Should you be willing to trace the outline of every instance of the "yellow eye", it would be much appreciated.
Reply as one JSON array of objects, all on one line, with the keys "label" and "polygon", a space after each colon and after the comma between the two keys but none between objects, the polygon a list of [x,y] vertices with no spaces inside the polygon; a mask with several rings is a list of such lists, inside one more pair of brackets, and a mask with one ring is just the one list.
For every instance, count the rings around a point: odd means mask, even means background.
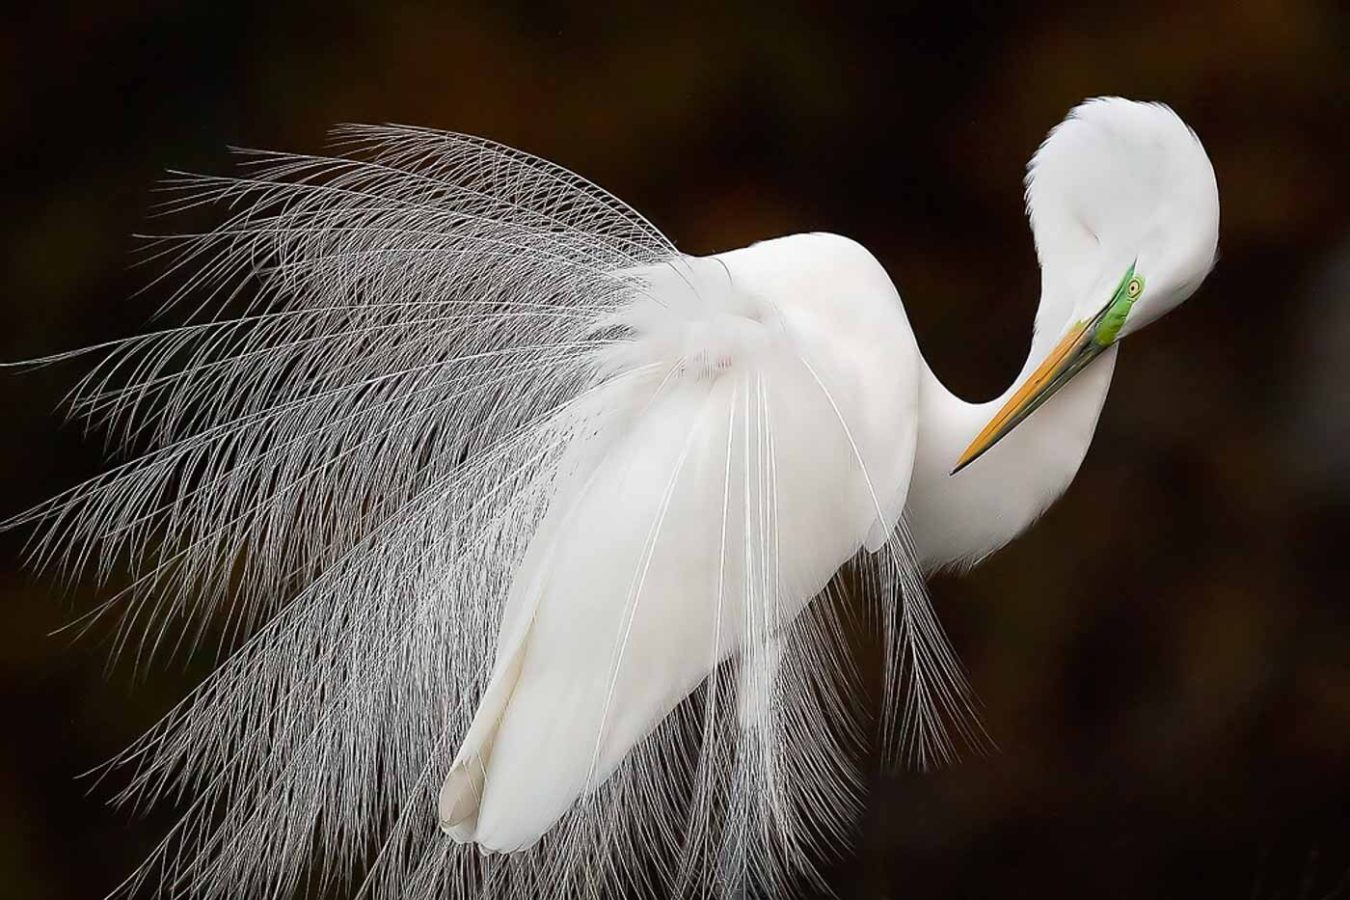
[{"label": "yellow eye", "polygon": [[1132,300],[1137,298],[1141,294],[1143,286],[1141,280],[1137,277],[1132,277],[1128,283],[1127,288],[1127,297]]}]

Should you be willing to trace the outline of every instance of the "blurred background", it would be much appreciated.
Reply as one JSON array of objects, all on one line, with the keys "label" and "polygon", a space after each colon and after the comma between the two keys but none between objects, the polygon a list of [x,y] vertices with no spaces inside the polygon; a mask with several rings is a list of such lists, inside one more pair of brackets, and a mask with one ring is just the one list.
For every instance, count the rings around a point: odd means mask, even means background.
[{"label": "blurred background", "polygon": [[[829,229],[861,240],[893,274],[929,362],[952,389],[972,400],[999,394],[1024,360],[1039,276],[1022,209],[1022,167],[1047,130],[1083,97],[1107,93],[1167,101],[1200,133],[1217,171],[1222,201],[1221,262],[1197,297],[1125,349],[1093,447],[1073,488],[1030,533],[969,576],[934,580],[936,603],[984,704],[984,722],[1000,750],[936,773],[878,777],[870,786],[859,848],[827,869],[838,896],[939,898],[983,896],[1303,898],[1350,897],[1350,247],[1347,17],[1338,4],[1291,0],[1110,4],[894,3],[852,15],[824,2],[770,12],[751,2],[722,2],[714,12],[506,2],[488,9],[402,2],[305,4],[35,3],[0,30],[2,360],[26,358],[137,332],[152,311],[130,257],[165,168],[226,173],[228,144],[317,152],[331,123],[395,121],[482,134],[563,163],[636,205],[688,253],[707,253],[790,232]],[[19,569],[22,535],[0,534],[0,896],[91,899],[115,887],[165,829],[168,815],[130,816],[103,805],[111,791],[77,779],[149,725],[205,673],[205,660],[134,674],[130,665],[110,666],[100,640],[48,635],[98,596],[88,583],[66,591]],[[78,361],[28,374],[0,373],[0,515],[13,513],[101,469],[104,448],[52,414],[83,368]]]}]

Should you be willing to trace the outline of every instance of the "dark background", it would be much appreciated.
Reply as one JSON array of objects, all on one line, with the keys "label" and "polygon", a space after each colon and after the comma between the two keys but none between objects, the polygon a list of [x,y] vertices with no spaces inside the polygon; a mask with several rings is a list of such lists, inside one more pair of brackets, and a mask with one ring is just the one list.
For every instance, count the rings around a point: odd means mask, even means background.
[{"label": "dark background", "polygon": [[[852,15],[831,3],[774,11],[735,1],[697,15],[655,5],[647,12],[505,2],[489,12],[428,4],[59,3],[0,29],[3,188],[0,359],[20,359],[136,332],[151,311],[129,257],[164,168],[227,172],[227,144],[316,152],[336,121],[395,121],[480,133],[562,162],[635,204],[688,252],[704,253],[801,230],[835,230],[863,241],[894,275],[930,363],[956,392],[980,400],[1001,392],[1024,359],[1039,278],[1021,207],[1022,167],[1046,131],[1082,97],[1107,93],[1170,102],[1199,133],[1213,159],[1222,199],[1221,263],[1195,299],[1126,346],[1091,453],[1069,494],[1029,533],[968,577],[935,579],[937,605],[970,672],[999,752],[935,774],[906,774],[872,784],[860,848],[829,870],[842,897],[1129,897],[1318,898],[1350,894],[1350,428],[1350,217],[1347,213],[1347,18],[1328,2],[1187,3],[1108,6],[943,3]],[[128,665],[108,667],[97,637],[76,642],[47,634],[94,601],[92,586],[63,591],[18,569],[21,535],[0,535],[0,897],[98,898],[129,872],[165,824],[112,811],[77,775],[120,749],[201,675],[201,662],[134,675]],[[0,371],[0,515],[15,512],[99,469],[103,448],[51,414],[82,369],[79,362],[24,375]]]}]

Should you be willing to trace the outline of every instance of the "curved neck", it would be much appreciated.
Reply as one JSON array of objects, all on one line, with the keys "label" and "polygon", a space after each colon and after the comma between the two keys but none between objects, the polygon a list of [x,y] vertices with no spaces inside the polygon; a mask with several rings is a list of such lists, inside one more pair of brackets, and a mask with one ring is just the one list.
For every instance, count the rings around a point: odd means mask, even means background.
[{"label": "curved neck", "polygon": [[918,443],[906,509],[920,563],[926,569],[969,566],[1004,545],[1038,518],[1067,489],[1086,453],[1111,381],[1118,348],[1111,347],[982,457],[953,477],[949,474],[960,453],[1054,345],[1057,329],[1047,328],[1038,315],[1036,338],[1021,372],[1002,396],[984,403],[969,403],[953,395],[924,362],[921,372]]}]

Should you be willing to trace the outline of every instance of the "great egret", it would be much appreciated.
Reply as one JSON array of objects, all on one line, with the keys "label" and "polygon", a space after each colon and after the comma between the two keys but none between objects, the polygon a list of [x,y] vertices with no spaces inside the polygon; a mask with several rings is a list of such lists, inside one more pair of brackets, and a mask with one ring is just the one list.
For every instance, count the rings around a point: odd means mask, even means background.
[{"label": "great egret", "polygon": [[950,754],[946,724],[970,730],[964,681],[924,598],[920,571],[973,564],[1021,532],[1068,486],[1087,450],[1114,368],[1118,344],[1195,291],[1215,261],[1219,204],[1212,166],[1194,133],[1166,106],[1106,97],[1081,104],[1050,135],[1028,166],[1027,205],[1043,276],[1034,339],[1022,374],[1001,398],[971,405],[951,395],[923,362],[893,282],[861,245],[827,233],[788,236],[701,259],[683,255],[637,212],[568,171],[489,141],[409,127],[344,127],[333,158],[254,154],[242,178],[182,178],[180,207],[219,204],[230,212],[214,231],[162,238],[175,301],[195,304],[188,324],[116,343],[74,392],[74,407],[143,450],[140,456],[20,517],[43,524],[36,560],[128,579],[91,617],[117,612],[119,648],[140,628],[143,652],[214,638],[231,653],[205,683],[119,760],[135,771],[124,798],[183,800],[184,818],[127,886],[206,897],[273,896],[363,873],[358,892],[402,897],[777,890],[848,830],[855,792],[849,670],[840,652],[835,586],[853,576],[881,598],[878,619],[889,642],[887,688],[907,687],[882,729],[927,762]]}]

